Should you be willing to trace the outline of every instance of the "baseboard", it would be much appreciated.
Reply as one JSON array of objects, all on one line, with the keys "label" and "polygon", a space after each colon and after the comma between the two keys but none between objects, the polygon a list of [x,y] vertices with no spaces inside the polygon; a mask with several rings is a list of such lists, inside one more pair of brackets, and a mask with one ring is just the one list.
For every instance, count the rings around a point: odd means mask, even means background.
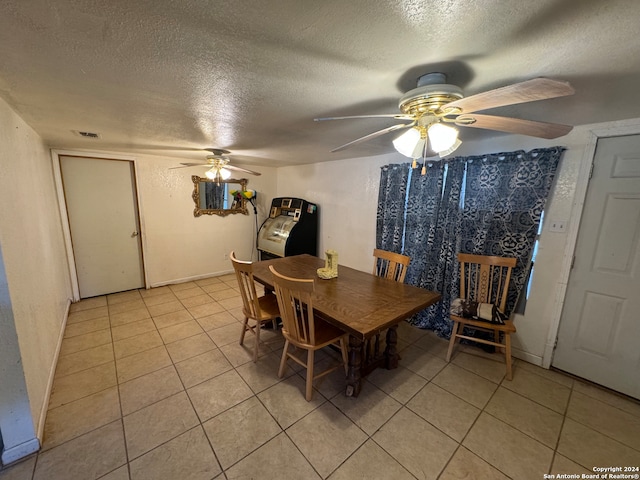
[{"label": "baseboard", "polygon": [[543,358],[537,355],[532,354],[518,349],[512,346],[512,356],[516,358],[520,359],[537,366],[543,366]]},{"label": "baseboard", "polygon": [[60,353],[70,309],[71,301],[72,300],[68,299],[66,309],[59,334],[53,360],[50,369],[45,394],[43,404],[40,413],[36,430],[38,440],[42,441],[44,432],[44,428],[48,407],[53,385],[56,368]]},{"label": "baseboard", "polygon": [[38,451],[40,448],[40,442],[37,437],[23,443],[2,451],[1,461],[2,465],[6,465],[17,461],[33,453]]},{"label": "baseboard", "polygon": [[150,284],[149,288],[155,288],[163,286],[184,283],[203,279],[213,277],[221,276],[229,274],[234,272],[234,270],[228,270],[220,272],[211,273],[176,279],[160,282]]}]

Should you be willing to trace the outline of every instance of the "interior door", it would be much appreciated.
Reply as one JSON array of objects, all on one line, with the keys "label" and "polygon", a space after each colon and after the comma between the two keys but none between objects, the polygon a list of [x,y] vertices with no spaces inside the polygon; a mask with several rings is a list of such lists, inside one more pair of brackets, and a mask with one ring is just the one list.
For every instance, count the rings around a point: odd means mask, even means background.
[{"label": "interior door", "polygon": [[597,144],[592,175],[588,189],[576,247],[574,264],[570,277],[558,334],[558,339],[552,365],[561,369],[636,398],[640,397],[640,135],[599,139]]},{"label": "interior door", "polygon": [[85,298],[144,287],[144,279],[133,163],[129,161],[67,156],[60,156],[60,165],[79,287],[80,298]]}]

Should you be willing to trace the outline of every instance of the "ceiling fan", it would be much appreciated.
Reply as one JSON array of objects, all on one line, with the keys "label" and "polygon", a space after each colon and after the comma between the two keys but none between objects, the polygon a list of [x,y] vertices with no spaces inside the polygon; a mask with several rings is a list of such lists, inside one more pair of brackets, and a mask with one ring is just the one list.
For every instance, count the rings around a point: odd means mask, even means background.
[{"label": "ceiling fan", "polygon": [[206,162],[196,162],[181,163],[181,167],[172,167],[172,169],[199,166],[209,168],[205,173],[205,176],[210,179],[214,179],[218,181],[230,178],[232,171],[236,171],[250,174],[260,176],[261,173],[228,164],[231,160],[228,156],[231,152],[224,149],[209,148],[203,149],[212,153],[206,156]]},{"label": "ceiling fan", "polygon": [[572,126],[475,113],[493,108],[571,95],[576,93],[569,83],[545,78],[536,78],[474,95],[465,98],[461,89],[457,86],[446,83],[446,75],[442,73],[429,73],[418,78],[417,88],[411,90],[399,99],[400,114],[367,115],[315,118],[316,121],[368,118],[393,118],[409,122],[397,124],[369,134],[331,150],[336,152],[391,132],[409,129],[393,141],[395,149],[407,157],[415,159],[435,155],[443,157],[453,152],[460,144],[457,130],[452,125],[493,130],[550,139],[566,135],[572,130]]}]

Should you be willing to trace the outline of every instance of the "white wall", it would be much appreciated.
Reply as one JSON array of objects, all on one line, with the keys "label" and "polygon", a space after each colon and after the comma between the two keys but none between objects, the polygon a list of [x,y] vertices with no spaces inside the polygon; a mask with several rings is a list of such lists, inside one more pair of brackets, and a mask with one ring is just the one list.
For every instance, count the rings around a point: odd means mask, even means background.
[{"label": "white wall", "polygon": [[0,458],[0,465],[12,462],[39,449],[39,444],[32,419],[28,394],[17,336],[2,254],[0,247],[0,383],[2,387],[0,391],[0,433],[3,447]]},{"label": "white wall", "polygon": [[[169,169],[185,160],[169,157],[137,156],[136,166],[143,225],[143,240],[149,286],[153,286],[184,281],[204,276],[214,275],[233,271],[227,254],[234,249],[238,257],[244,259],[257,259],[255,252],[256,218],[252,206],[248,204],[249,215],[234,214],[225,216],[205,215],[194,217],[193,212],[195,205],[192,196],[194,185],[191,179],[192,175],[204,176],[204,168]],[[275,169],[268,167],[250,167],[263,174],[259,176],[247,175],[233,177],[248,179],[247,188],[257,191],[258,228],[266,217],[270,203],[276,189]]]},{"label": "white wall", "polygon": [[[0,374],[0,385],[5,389],[5,381],[15,385],[19,377],[24,377],[29,398],[21,398],[19,402],[28,402],[30,406],[13,405],[3,414],[20,417],[29,410],[36,430],[40,431],[47,402],[59,342],[71,296],[70,283],[49,153],[39,136],[14,113],[4,101],[0,101],[0,200],[3,206],[0,210],[0,244],[3,252],[10,303],[4,302],[0,335],[15,328],[18,339],[21,363],[4,364]],[[14,418],[8,423],[2,423],[2,434],[5,441],[5,451],[18,445],[7,444],[7,425],[25,425],[25,418]],[[1,393],[0,404],[5,407],[8,400]],[[8,325],[13,320],[14,326]]]},{"label": "white wall", "polygon": [[[559,145],[567,147],[560,164],[545,212],[546,222],[541,236],[535,271],[525,315],[516,317],[517,334],[513,338],[514,355],[541,366],[545,355],[552,351],[557,328],[557,322],[563,299],[558,292],[564,292],[569,263],[566,257],[575,243],[576,224],[582,208],[584,189],[579,185],[590,165],[590,159],[585,157],[593,127],[601,129],[613,123],[576,127],[568,136],[554,140],[544,140],[521,136],[507,135],[481,141],[463,143],[455,155],[476,155],[496,152],[532,149]],[[320,210],[320,256],[328,247],[338,250],[340,263],[365,271],[370,270],[372,250],[374,246],[377,200],[380,174],[379,167],[389,163],[403,163],[408,160],[397,153],[381,156],[283,168],[278,169],[278,196],[298,196],[318,203]],[[548,232],[549,219],[567,221],[567,229],[564,233]]]},{"label": "white wall", "polygon": [[277,196],[288,196],[301,198],[319,205],[319,235],[318,256],[324,258],[324,252],[328,249],[334,249],[338,252],[339,263],[359,270],[370,271],[373,265],[372,252],[375,244],[376,214],[381,165],[406,162],[405,158],[397,154],[319,163],[301,166],[283,167],[278,169],[278,189]]}]

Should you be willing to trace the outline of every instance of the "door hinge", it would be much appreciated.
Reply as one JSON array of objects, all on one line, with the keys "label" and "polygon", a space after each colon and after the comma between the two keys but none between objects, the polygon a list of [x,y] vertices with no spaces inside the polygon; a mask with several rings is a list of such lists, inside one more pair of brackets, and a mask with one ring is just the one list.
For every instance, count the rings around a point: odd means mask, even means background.
[{"label": "door hinge", "polygon": [[594,165],[594,163],[592,163],[590,167],[589,177],[587,178],[591,179],[593,175]]},{"label": "door hinge", "polygon": [[571,262],[570,269],[573,269],[575,262],[576,257],[575,254],[572,258]]}]

